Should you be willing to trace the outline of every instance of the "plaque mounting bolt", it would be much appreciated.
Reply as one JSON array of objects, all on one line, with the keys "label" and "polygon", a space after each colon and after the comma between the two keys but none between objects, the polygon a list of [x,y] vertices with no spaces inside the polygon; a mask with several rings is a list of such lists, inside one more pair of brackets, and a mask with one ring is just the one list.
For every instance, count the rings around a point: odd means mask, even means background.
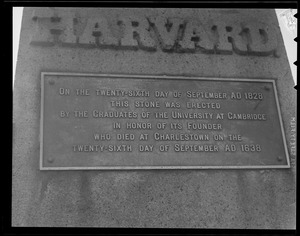
[{"label": "plaque mounting bolt", "polygon": [[50,85],[54,85],[56,83],[52,80],[50,80],[49,83]]},{"label": "plaque mounting bolt", "polygon": [[271,90],[270,89],[269,87],[265,86],[264,85],[264,89],[267,91]]}]

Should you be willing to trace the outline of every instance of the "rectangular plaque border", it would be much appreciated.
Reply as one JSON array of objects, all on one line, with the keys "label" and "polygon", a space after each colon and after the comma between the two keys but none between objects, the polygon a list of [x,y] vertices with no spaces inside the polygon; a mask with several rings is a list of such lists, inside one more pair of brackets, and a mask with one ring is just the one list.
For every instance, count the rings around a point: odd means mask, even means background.
[{"label": "rectangular plaque border", "polygon": [[[40,122],[40,154],[39,169],[42,170],[144,170],[179,169],[283,169],[290,168],[290,162],[286,139],[285,135],[279,102],[276,84],[275,79],[239,78],[218,78],[212,77],[182,76],[160,75],[154,75],[120,74],[75,73],[71,72],[41,72],[41,99]],[[43,130],[44,124],[43,120],[44,116],[44,84],[45,76],[52,76],[66,76],[83,77],[81,76],[90,77],[128,78],[137,79],[157,79],[180,80],[202,80],[217,81],[260,82],[268,82],[272,83],[274,91],[276,106],[279,118],[280,125],[286,157],[287,165],[277,165],[255,166],[256,165],[248,166],[128,166],[88,167],[43,167]]]}]

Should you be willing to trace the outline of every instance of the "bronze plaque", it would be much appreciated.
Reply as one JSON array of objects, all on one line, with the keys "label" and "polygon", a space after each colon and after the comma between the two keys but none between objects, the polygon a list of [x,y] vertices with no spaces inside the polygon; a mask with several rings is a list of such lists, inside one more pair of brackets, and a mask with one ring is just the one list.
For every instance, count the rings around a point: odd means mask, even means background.
[{"label": "bronze plaque", "polygon": [[270,79],[204,78],[175,76],[131,75],[83,74],[42,72],[41,85],[41,141],[40,170],[119,169],[204,169],[289,168],[289,160],[277,94],[275,80]]}]

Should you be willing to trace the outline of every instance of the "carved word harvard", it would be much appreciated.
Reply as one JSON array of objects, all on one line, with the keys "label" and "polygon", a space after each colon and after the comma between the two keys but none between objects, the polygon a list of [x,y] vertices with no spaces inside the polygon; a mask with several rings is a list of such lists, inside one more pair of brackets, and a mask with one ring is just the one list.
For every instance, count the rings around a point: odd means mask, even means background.
[{"label": "carved word harvard", "polygon": [[80,18],[72,14],[59,16],[51,14],[51,12],[39,14],[38,11],[34,13],[32,20],[36,23],[36,30],[31,39],[31,44],[38,46],[52,46],[56,45],[64,47],[101,48],[120,49],[156,51],[160,48],[164,52],[191,53],[222,54],[230,54],[262,56],[279,56],[276,30],[267,25],[259,22],[236,22],[232,24],[220,20],[216,20],[206,24],[194,19],[171,18],[167,18],[159,16],[147,17],[130,16],[124,17],[119,16],[114,22],[108,22],[106,18],[100,16],[97,18]]}]

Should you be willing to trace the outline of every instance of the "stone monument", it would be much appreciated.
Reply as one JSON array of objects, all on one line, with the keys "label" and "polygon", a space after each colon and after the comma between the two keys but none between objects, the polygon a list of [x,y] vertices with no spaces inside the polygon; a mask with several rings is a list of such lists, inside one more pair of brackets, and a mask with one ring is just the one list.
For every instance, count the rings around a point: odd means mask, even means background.
[{"label": "stone monument", "polygon": [[13,115],[13,171],[12,194],[12,226],[76,227],[141,227],[267,229],[295,229],[295,151],[296,93],[275,11],[263,9],[244,9],[74,8],[24,8],[14,92]]}]

